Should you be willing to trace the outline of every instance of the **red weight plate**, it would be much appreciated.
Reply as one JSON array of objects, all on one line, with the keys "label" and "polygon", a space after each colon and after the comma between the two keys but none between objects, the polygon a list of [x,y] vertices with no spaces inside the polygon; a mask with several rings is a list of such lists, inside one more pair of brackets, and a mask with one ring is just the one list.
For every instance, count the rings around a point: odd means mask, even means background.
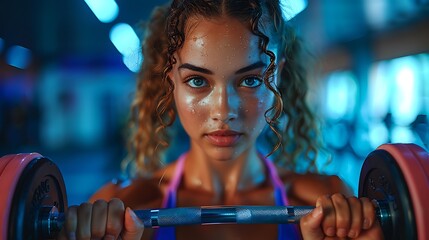
[{"label": "red weight plate", "polygon": [[414,144],[386,144],[379,147],[378,149],[382,149],[389,152],[393,156],[400,168],[404,176],[410,195],[413,206],[418,239],[423,240],[429,239],[429,231],[427,227],[429,226],[429,210],[428,206],[429,200],[429,153],[422,148]]},{"label": "red weight plate", "polygon": [[1,175],[3,171],[3,170],[9,161],[13,159],[16,155],[6,155],[0,158],[0,177]]},{"label": "red weight plate", "polygon": [[21,239],[30,240],[55,239],[54,230],[49,228],[54,226],[49,226],[49,221],[41,221],[54,206],[59,213],[64,213],[67,208],[67,204],[66,191],[64,181],[60,171],[54,162],[44,157],[38,157],[29,162],[22,172],[20,177],[16,185],[11,204],[8,225],[8,239]]},{"label": "red weight plate", "polygon": [[[33,159],[41,157],[41,155],[37,153],[28,153],[30,154],[25,154],[9,155],[5,156],[5,161],[6,163],[2,163],[3,169],[2,173],[0,177],[0,189],[2,190],[2,194],[0,194],[0,239],[7,239],[8,229],[8,225],[10,210],[12,203],[12,199],[14,195],[16,185],[20,177],[23,170]],[[3,162],[3,157],[1,161]]]}]

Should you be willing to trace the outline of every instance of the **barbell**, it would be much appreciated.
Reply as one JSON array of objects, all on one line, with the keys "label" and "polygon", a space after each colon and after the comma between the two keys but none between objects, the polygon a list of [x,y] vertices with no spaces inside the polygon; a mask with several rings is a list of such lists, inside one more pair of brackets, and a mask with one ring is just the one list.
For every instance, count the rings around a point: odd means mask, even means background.
[{"label": "barbell", "polygon": [[[377,202],[376,213],[381,225],[385,239],[429,240],[429,153],[419,146],[414,144],[384,144],[369,154],[364,161],[360,175],[358,192],[359,197],[367,197]],[[0,196],[0,239],[21,240],[55,239],[64,222],[64,213],[67,209],[67,200],[64,180],[58,167],[49,159],[37,153],[7,155],[0,158],[0,188],[2,192]],[[223,207],[194,207],[180,208],[135,210],[136,214],[143,222],[146,227],[173,226],[191,224],[234,223],[239,224],[271,223],[277,224],[298,222],[300,218],[311,211],[314,207],[300,206],[227,206]]]}]

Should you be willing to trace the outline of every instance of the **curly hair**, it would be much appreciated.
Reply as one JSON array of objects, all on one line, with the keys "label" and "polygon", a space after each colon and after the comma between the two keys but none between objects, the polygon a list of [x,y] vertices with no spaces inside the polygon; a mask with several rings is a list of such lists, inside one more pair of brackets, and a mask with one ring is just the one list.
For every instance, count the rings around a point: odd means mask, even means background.
[{"label": "curly hair", "polygon": [[[144,60],[138,75],[137,91],[132,105],[131,126],[132,134],[130,138],[130,156],[129,160],[137,165],[137,174],[147,174],[156,171],[164,165],[162,155],[168,147],[175,134],[169,127],[175,122],[176,115],[173,94],[174,86],[168,76],[176,61],[174,54],[184,44],[187,20],[194,15],[209,19],[224,16],[228,16],[239,20],[248,25],[251,32],[259,38],[259,49],[270,58],[270,63],[264,74],[264,83],[267,88],[274,93],[275,98],[273,106],[265,112],[265,118],[270,130],[263,131],[261,138],[272,146],[270,154],[278,166],[287,169],[294,170],[299,161],[307,162],[307,170],[317,170],[315,163],[320,145],[316,120],[306,102],[306,95],[308,88],[301,59],[301,41],[295,34],[293,28],[282,18],[282,7],[279,0],[173,0],[170,5],[158,7],[154,10],[147,26],[142,46]],[[276,57],[286,60],[281,72],[278,86],[273,85],[274,75],[277,69]],[[267,48],[269,40],[278,45],[278,52],[274,53]],[[270,38],[264,33],[269,33]]]}]

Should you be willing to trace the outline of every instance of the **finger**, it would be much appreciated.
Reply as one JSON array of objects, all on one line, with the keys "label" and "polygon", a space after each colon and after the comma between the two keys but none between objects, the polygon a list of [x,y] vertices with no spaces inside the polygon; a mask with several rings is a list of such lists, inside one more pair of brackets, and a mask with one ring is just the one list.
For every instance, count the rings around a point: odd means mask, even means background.
[{"label": "finger", "polygon": [[356,238],[359,234],[362,228],[363,218],[362,208],[361,201],[355,197],[349,197],[348,200],[351,211],[351,220],[350,229],[348,233],[348,237],[352,238]]},{"label": "finger", "polygon": [[92,208],[92,204],[88,203],[82,203],[77,209],[77,218],[78,222],[76,230],[76,235],[78,239],[90,239],[91,237],[91,222]]},{"label": "finger", "polygon": [[336,235],[336,215],[334,206],[331,197],[327,195],[320,197],[321,201],[321,205],[323,209],[324,217],[324,218],[322,222],[322,228],[326,236],[333,237]]},{"label": "finger", "polygon": [[325,235],[324,234],[321,227],[322,222],[323,218],[323,210],[321,205],[321,201],[319,199],[316,203],[316,208],[309,214],[300,219],[300,227],[303,239],[323,239]]},{"label": "finger", "polygon": [[130,208],[126,208],[124,222],[124,229],[121,236],[123,240],[137,240],[141,239],[142,235],[143,235],[144,227],[143,223]]},{"label": "finger", "polygon": [[344,196],[344,195],[343,195],[339,193],[332,195],[331,199],[335,209],[336,233],[337,237],[343,238],[347,236],[349,230],[350,224],[350,208],[348,202]]},{"label": "finger", "polygon": [[118,199],[113,199],[109,201],[108,206],[107,220],[106,229],[106,235],[104,239],[117,239],[121,231],[122,231],[124,219],[124,205],[122,201]]},{"label": "finger", "polygon": [[375,210],[374,205],[368,198],[362,197],[364,198],[360,198],[361,204],[362,202],[363,214],[363,223],[362,228],[366,230],[367,229],[371,228],[374,222],[376,217],[375,214]]},{"label": "finger", "polygon": [[91,224],[91,235],[92,239],[102,239],[104,236],[106,232],[107,214],[108,205],[106,201],[102,200],[98,200],[94,202],[92,211]]},{"label": "finger", "polygon": [[65,239],[74,240],[76,239],[77,219],[77,206],[70,206],[67,211],[66,213],[65,220],[63,227],[64,235],[63,233]]}]

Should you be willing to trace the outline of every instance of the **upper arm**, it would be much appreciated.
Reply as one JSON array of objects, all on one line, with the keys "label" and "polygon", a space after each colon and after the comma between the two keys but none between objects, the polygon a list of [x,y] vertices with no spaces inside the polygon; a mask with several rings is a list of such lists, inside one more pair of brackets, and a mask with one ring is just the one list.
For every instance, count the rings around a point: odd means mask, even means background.
[{"label": "upper arm", "polygon": [[157,182],[153,180],[141,179],[134,179],[126,184],[122,183],[108,183],[102,187],[91,196],[89,201],[93,202],[101,199],[107,201],[111,200],[113,198],[118,198],[124,202],[125,206],[131,207],[132,209],[145,208],[155,208],[160,207],[163,198],[163,194],[161,188]]},{"label": "upper arm", "polygon": [[345,184],[345,182],[341,180],[341,178],[335,175],[330,175],[332,176],[327,176],[327,186],[332,189],[330,193],[328,194],[340,193],[344,194],[346,196],[351,196],[353,195],[353,191],[352,190],[349,186]]},{"label": "upper arm", "polygon": [[117,197],[119,188],[117,184],[113,183],[109,183],[105,185],[98,190],[90,197],[89,202],[94,202],[101,199],[107,201],[108,201],[113,198]]},{"label": "upper arm", "polygon": [[288,196],[293,199],[296,204],[304,204],[308,205],[315,204],[318,197],[325,195],[331,195],[337,193],[341,193],[347,196],[352,196],[353,194],[352,190],[337,176],[333,175],[306,174],[305,174],[301,175],[295,175],[290,181],[290,186],[288,190]]}]

